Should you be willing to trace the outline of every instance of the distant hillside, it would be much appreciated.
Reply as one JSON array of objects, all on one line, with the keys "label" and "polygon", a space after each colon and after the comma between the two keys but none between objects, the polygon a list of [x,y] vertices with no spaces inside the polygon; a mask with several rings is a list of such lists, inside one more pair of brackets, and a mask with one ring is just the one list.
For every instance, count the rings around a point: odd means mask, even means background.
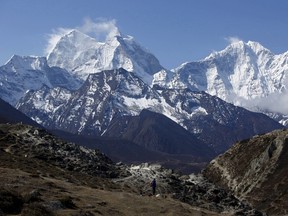
[{"label": "distant hillside", "polygon": [[165,153],[148,149],[144,147],[126,139],[114,137],[89,137],[81,135],[71,134],[66,132],[53,130],[52,133],[64,139],[92,149],[98,149],[110,158],[115,162],[122,162],[126,164],[135,164],[144,163],[149,161],[149,163],[156,163],[160,164],[164,167],[173,169],[184,174],[188,174],[193,172],[198,173],[206,166],[209,161],[207,157],[205,158],[198,156],[186,154],[173,154]]}]

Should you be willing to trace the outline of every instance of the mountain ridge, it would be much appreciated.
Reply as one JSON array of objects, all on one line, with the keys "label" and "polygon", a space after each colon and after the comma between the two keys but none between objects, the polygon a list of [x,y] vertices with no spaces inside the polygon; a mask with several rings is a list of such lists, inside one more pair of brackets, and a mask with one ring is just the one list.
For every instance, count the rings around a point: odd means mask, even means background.
[{"label": "mountain ridge", "polygon": [[0,67],[0,79],[1,85],[0,94],[2,99],[15,106],[18,100],[29,90],[39,90],[42,86],[46,86],[51,88],[56,87],[61,87],[66,88],[71,90],[76,89],[80,86],[80,82],[78,78],[72,76],[67,70],[57,67],[48,67],[47,61],[45,57],[26,56],[22,57],[23,56],[14,55],[6,64]]},{"label": "mountain ridge", "polygon": [[265,212],[270,215],[285,215],[287,212],[287,196],[287,183],[288,179],[287,177],[288,133],[287,129],[282,130],[276,130],[269,133],[253,137],[239,142],[232,146],[228,151],[214,159],[210,163],[203,172],[206,177],[217,185],[232,190],[239,199],[248,201],[250,203],[256,208]]},{"label": "mountain ridge", "polygon": [[[256,112],[261,112],[276,120],[285,126],[288,121],[288,115],[286,106],[288,78],[285,74],[288,69],[287,59],[288,57],[288,52],[276,55],[256,41],[250,41],[246,42],[242,41],[234,42],[221,51],[214,52],[205,58],[199,61],[187,62],[176,68],[169,71],[162,67],[156,57],[136,42],[133,37],[124,35],[119,33],[112,35],[104,42],[99,42],[93,38],[79,31],[74,29],[63,35],[48,54],[47,59],[49,67],[58,66],[65,68],[69,74],[66,73],[65,80],[72,80],[66,76],[74,77],[74,83],[68,87],[76,86],[80,87],[89,74],[106,70],[122,67],[131,72],[134,72],[149,85],[155,85],[167,88],[189,88],[194,91],[204,91],[212,95],[215,95],[226,101]],[[28,88],[24,88],[21,94],[15,91],[14,95],[19,94],[16,98],[12,98],[7,89],[1,94],[3,98],[13,106]],[[14,69],[1,66],[3,72],[6,73]],[[4,83],[4,88],[11,88],[9,83]],[[12,84],[22,89],[18,82]],[[39,77],[35,83],[43,83]],[[48,87],[49,83],[45,82]],[[37,88],[32,86],[33,89]]]},{"label": "mountain ridge", "polygon": [[[100,72],[95,74],[91,74],[81,88],[73,92],[59,88],[53,89],[48,88],[29,92],[17,103],[17,108],[46,127],[52,129],[56,129],[65,130],[73,133],[94,136],[99,136],[103,135],[111,123],[112,119],[118,116],[137,116],[144,109],[163,114],[189,131],[208,144],[214,147],[216,152],[220,152],[227,149],[235,141],[252,136],[258,133],[264,133],[282,126],[264,115],[250,112],[242,108],[229,104],[222,100],[216,97],[203,92],[194,92],[188,89],[169,89],[157,90],[149,86],[133,73],[127,71],[123,69],[117,69]],[[221,130],[230,135],[222,136]],[[250,117],[246,120],[245,115]],[[62,93],[55,94],[54,91]],[[265,124],[261,123],[263,120]]]},{"label": "mountain ridge", "polygon": [[[270,85],[273,80],[277,80],[283,71],[274,74],[266,86],[261,81],[268,73],[259,69],[255,58],[267,60],[271,53],[258,43],[254,42],[242,42],[234,43],[210,58],[196,63],[188,63],[173,71],[168,71],[163,68],[155,56],[143,49],[129,36],[115,35],[101,44],[89,36],[74,30],[61,37],[49,56],[47,61],[43,58],[30,57],[30,62],[26,68],[22,66],[17,69],[18,78],[12,77],[15,73],[13,62],[18,60],[25,65],[25,57],[15,57],[7,64],[0,68],[2,77],[2,95],[13,104],[17,103],[16,107],[38,122],[52,129],[64,129],[74,133],[96,136],[104,134],[115,115],[139,115],[142,109],[146,109],[163,114],[194,134],[203,141],[217,149],[218,153],[224,151],[237,140],[269,130],[280,128],[280,126],[260,115],[252,114],[234,107],[212,95],[217,93],[226,99],[230,97],[235,99],[239,98],[232,88],[234,84],[245,99],[246,92],[251,92],[251,98],[255,99],[254,90],[258,94],[266,93],[265,87],[276,89],[281,86],[285,89],[285,76],[282,76],[284,83],[274,86]],[[115,69],[100,71],[101,67],[118,67],[126,65],[130,71],[123,69]],[[52,65],[67,67],[72,70],[63,69]],[[7,77],[14,82],[7,81]],[[245,120],[245,115],[250,117]],[[150,78],[154,78],[152,84]],[[283,117],[279,115],[278,120]],[[263,121],[267,123],[260,125]],[[221,56],[218,60],[217,55]]]},{"label": "mountain ridge", "polygon": [[205,144],[198,140],[196,136],[186,130],[178,124],[165,116],[158,113],[152,112],[148,110],[143,109],[138,116],[128,118],[124,116],[124,118],[115,118],[111,123],[108,128],[103,135],[105,137],[120,137],[126,140],[130,140],[139,145],[143,146],[148,149],[161,152],[172,154],[189,154],[200,158],[204,156],[205,158],[213,157],[216,153]]},{"label": "mountain ridge", "polygon": [[194,90],[204,91],[212,95],[218,96],[222,99],[235,105],[244,107],[249,110],[266,114],[272,117],[274,116],[268,113],[274,113],[281,117],[280,122],[285,125],[287,122],[287,110],[285,104],[287,100],[287,93],[288,79],[287,75],[288,65],[288,51],[282,54],[276,55],[263,46],[259,43],[250,41],[246,43],[241,40],[228,46],[224,49],[218,52],[214,52],[202,60],[198,61],[185,63],[173,70],[174,73],[170,79],[161,80],[162,75],[157,81],[157,74],[153,76],[156,78],[153,82],[163,87],[173,88],[180,86]]}]

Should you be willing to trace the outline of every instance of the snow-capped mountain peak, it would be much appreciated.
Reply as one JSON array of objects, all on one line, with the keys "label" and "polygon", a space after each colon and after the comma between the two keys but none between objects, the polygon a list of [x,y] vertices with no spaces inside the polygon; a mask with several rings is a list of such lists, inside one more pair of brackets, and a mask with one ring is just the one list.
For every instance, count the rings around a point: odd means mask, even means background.
[{"label": "snow-capped mountain peak", "polygon": [[209,55],[205,58],[204,59],[203,61],[214,59],[218,57],[220,57],[226,55],[228,53],[236,53],[243,52],[245,45],[246,44],[242,41],[236,41],[238,42],[234,42],[229,45],[224,49],[220,51],[214,51]]},{"label": "snow-capped mountain peak", "polygon": [[51,86],[45,74],[45,70],[48,66],[45,58],[41,57],[32,57],[28,56],[22,57],[14,54],[6,64],[0,67],[0,78],[1,94],[1,98],[13,105],[16,103],[19,98],[21,98],[26,91],[31,89],[35,89],[39,88],[43,84]]},{"label": "snow-capped mountain peak", "polygon": [[[165,85],[168,87],[176,87],[180,85],[187,87],[193,90],[197,89],[219,97],[224,100],[239,106],[242,106],[250,110],[265,112],[275,112],[275,110],[287,116],[287,111],[283,112],[282,108],[285,100],[283,96],[283,92],[287,92],[288,53],[276,55],[259,43],[251,41],[246,42],[238,41],[231,44],[221,51],[214,52],[204,59],[197,62],[190,62],[182,65],[174,70],[175,74],[173,78]],[[277,105],[272,102],[272,98],[277,98]],[[276,109],[270,110],[273,107],[279,107]]]},{"label": "snow-capped mountain peak", "polygon": [[48,64],[51,66],[56,66],[67,69],[70,72],[84,81],[90,73],[96,73],[105,70],[110,70],[119,68],[123,68],[131,72],[134,72],[146,82],[151,84],[153,74],[163,69],[156,57],[137,43],[133,37],[121,34],[119,30],[117,29],[107,35],[105,42],[100,42],[93,38],[77,30],[73,30],[61,37],[52,51],[48,55]]},{"label": "snow-capped mountain peak", "polygon": [[56,66],[67,69],[67,70],[72,71],[79,65],[84,64],[87,60],[87,56],[91,57],[94,53],[94,50],[99,48],[102,45],[94,39],[84,34],[77,30],[72,30],[60,38],[56,44],[53,50],[47,56],[49,66]]},{"label": "snow-capped mountain peak", "polygon": [[73,77],[64,69],[56,67],[48,67],[47,61],[45,57],[23,56],[13,55],[10,59],[6,64],[0,67],[0,74],[1,98],[3,99],[12,105],[15,105],[19,99],[23,96],[26,91],[31,90],[36,90],[40,89],[44,84],[50,88],[59,86],[70,89],[76,89],[79,87],[80,83],[78,79]]},{"label": "snow-capped mountain peak", "polygon": [[215,59],[215,58],[227,55],[239,55],[254,56],[266,55],[270,57],[274,54],[269,50],[260,44],[260,43],[252,41],[248,41],[247,43],[243,41],[238,41],[233,43],[232,43],[229,45],[224,49],[220,51],[216,51],[212,52],[209,56],[204,59],[204,61],[207,60]]}]

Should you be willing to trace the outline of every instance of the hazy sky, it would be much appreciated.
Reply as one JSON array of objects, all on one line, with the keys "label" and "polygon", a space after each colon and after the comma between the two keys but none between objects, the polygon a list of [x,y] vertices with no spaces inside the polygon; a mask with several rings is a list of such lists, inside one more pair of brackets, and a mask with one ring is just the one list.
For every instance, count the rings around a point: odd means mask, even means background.
[{"label": "hazy sky", "polygon": [[95,24],[116,24],[122,33],[133,36],[135,40],[155,55],[163,66],[169,69],[173,68],[187,61],[197,61],[207,56],[213,51],[223,50],[229,43],[230,39],[240,39],[246,42],[250,40],[259,42],[274,53],[279,54],[288,50],[288,0],[157,0],[0,0],[0,65],[4,64],[13,54],[24,55],[33,55],[44,56],[51,34],[56,34],[62,28],[81,28],[86,23]]}]

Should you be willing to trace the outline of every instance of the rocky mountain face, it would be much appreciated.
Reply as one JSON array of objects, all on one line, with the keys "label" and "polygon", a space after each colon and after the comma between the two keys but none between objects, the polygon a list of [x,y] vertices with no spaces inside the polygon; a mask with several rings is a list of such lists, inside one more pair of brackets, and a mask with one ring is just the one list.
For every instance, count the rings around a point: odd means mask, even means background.
[{"label": "rocky mountain face", "polygon": [[270,215],[286,215],[288,210],[288,195],[287,191],[288,179],[287,171],[288,155],[288,130],[278,130],[262,135],[256,136],[250,139],[244,140],[236,144],[229,150],[212,161],[204,171],[204,175],[211,181],[217,185],[231,190],[234,192],[235,196],[242,200],[245,200],[252,204],[254,207],[266,212]]},{"label": "rocky mountain face", "polygon": [[[265,133],[274,129],[272,128],[282,128],[283,126],[272,120],[263,114],[250,112],[247,110],[233,105],[224,101],[219,98],[203,92],[197,92],[186,89],[182,90],[168,90],[170,89],[162,91],[162,94],[165,99],[172,107],[176,107],[176,111],[180,107],[183,109],[184,117],[180,118],[184,122],[180,122],[180,125],[184,125],[187,130],[195,134],[199,139],[212,146],[217,153],[224,151],[230,147],[234,142],[240,140],[253,136],[253,134]],[[264,125],[263,122],[267,122]]]},{"label": "rocky mountain face", "polygon": [[[70,91],[66,89],[58,88],[53,89],[45,87],[37,91],[30,91],[21,99],[17,105],[18,109],[35,120],[40,124],[50,129],[57,129],[66,131],[72,133],[93,136],[111,136],[107,129],[112,127],[111,122],[115,119],[127,116],[137,116],[144,109],[163,114],[180,125],[201,140],[197,143],[205,142],[208,145],[213,147],[214,151],[218,153],[225,150],[236,141],[242,139],[247,138],[256,134],[263,133],[282,127],[281,125],[264,115],[250,112],[242,108],[234,106],[203,92],[193,92],[188,89],[159,89],[151,88],[136,75],[123,69],[117,69],[115,70],[105,71],[90,75],[80,89],[74,91]],[[151,133],[147,140],[153,138]],[[119,135],[125,139],[127,137]],[[135,142],[136,138],[131,139]],[[153,145],[147,143],[144,145]],[[131,131],[127,133],[134,133]]]},{"label": "rocky mountain face", "polygon": [[163,71],[154,75],[153,83],[166,88],[178,88],[179,86],[188,88],[192,90],[205,91],[235,105],[241,106],[251,110],[265,113],[276,119],[283,124],[287,125],[287,109],[285,104],[287,104],[287,93],[288,79],[287,75],[288,65],[288,52],[277,55],[274,54],[257,42],[246,42],[240,41],[230,45],[222,51],[213,53],[201,61],[184,63],[179,67],[173,70],[173,74]]},{"label": "rocky mountain face", "polygon": [[[148,100],[155,101],[159,98],[158,94],[154,91],[139,78],[133,74],[123,69],[118,69],[89,75],[85,83],[76,91],[70,91],[60,88],[53,89],[45,87],[37,91],[31,91],[18,103],[17,108],[25,113],[29,113],[28,115],[33,118],[39,118],[39,122],[49,128],[54,128],[61,129],[66,127],[70,133],[81,133],[89,135],[101,135],[107,128],[111,120],[116,113],[123,114],[136,114],[144,108],[149,106],[149,104],[141,105],[143,104],[136,105],[135,103]],[[50,117],[41,118],[42,114]],[[129,103],[130,99],[135,105]],[[39,112],[34,112],[33,108]],[[125,97],[128,100],[126,104]]]},{"label": "rocky mountain face", "polygon": [[108,128],[105,132],[104,136],[121,138],[122,139],[131,141],[150,150],[162,152],[170,154],[185,154],[201,158],[207,158],[215,156],[215,153],[211,147],[209,149],[208,145],[202,142],[193,134],[189,132],[175,122],[165,116],[158,113],[152,112],[148,110],[142,110],[138,116],[125,116],[113,119]]},{"label": "rocky mountain face", "polygon": [[[262,215],[262,213],[241,202],[230,193],[223,190],[210,183],[201,175],[182,176],[156,164],[144,164],[129,166],[121,164],[115,164],[108,158],[100,152],[82,147],[59,139],[41,129],[22,124],[0,124],[0,168],[2,175],[0,175],[0,211],[2,215],[10,214],[33,215],[111,215],[132,215],[136,212],[142,215],[195,215],[203,214],[212,215],[233,215],[237,214],[252,215]],[[154,177],[157,181],[156,196],[151,195],[150,182]]]}]

